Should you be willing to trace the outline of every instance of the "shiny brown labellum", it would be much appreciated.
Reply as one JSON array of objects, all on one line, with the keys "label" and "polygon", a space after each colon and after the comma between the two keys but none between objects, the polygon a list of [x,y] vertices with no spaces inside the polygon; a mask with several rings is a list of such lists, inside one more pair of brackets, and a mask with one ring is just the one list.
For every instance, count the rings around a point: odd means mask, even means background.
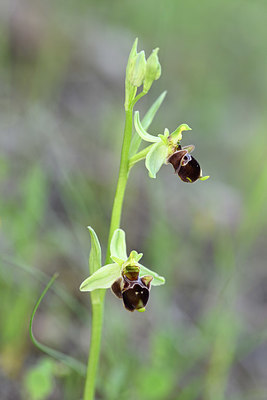
[{"label": "shiny brown labellum", "polygon": [[169,157],[168,162],[172,164],[176,173],[179,169],[181,165],[181,162],[183,158],[187,153],[187,151],[185,150],[178,150]]},{"label": "shiny brown labellum", "polygon": [[149,297],[149,293],[151,282],[153,278],[152,276],[137,277],[134,281],[133,279],[129,279],[126,275],[122,275],[124,276],[119,278],[112,284],[111,288],[113,292],[118,298],[122,298],[125,308],[131,312],[135,310],[141,309],[145,307],[148,301]]},{"label": "shiny brown labellum", "polygon": [[195,158],[191,156],[190,155],[191,159],[186,165],[180,167],[179,171],[178,172],[179,177],[185,182],[190,183],[194,182],[200,178],[201,176],[201,169],[199,164]]},{"label": "shiny brown labellum", "polygon": [[180,147],[179,146],[179,150],[174,153],[169,157],[168,162],[172,164],[176,173],[177,173],[181,180],[182,180],[187,183],[190,183],[194,182],[201,177],[201,169],[196,159],[189,154],[187,150],[180,149]]}]

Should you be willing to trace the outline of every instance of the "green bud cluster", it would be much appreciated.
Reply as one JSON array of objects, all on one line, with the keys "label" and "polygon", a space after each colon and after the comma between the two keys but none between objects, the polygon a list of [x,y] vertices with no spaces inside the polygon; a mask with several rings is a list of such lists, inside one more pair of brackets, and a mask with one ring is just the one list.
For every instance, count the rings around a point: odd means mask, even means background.
[{"label": "green bud cluster", "polygon": [[159,62],[158,55],[159,48],[154,49],[146,61],[145,51],[137,52],[137,47],[138,39],[136,39],[134,43],[129,56],[126,70],[125,89],[125,109],[128,110],[131,106],[135,98],[137,92],[137,88],[143,85],[143,94],[147,94],[152,85],[153,81],[159,79],[161,72],[161,66]]}]

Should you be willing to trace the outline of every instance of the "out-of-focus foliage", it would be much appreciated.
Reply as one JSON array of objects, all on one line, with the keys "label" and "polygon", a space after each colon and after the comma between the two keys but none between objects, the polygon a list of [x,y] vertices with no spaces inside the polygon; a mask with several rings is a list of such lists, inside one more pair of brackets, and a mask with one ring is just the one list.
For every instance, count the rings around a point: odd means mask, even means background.
[{"label": "out-of-focus foliage", "polygon": [[[31,377],[40,373],[43,355],[29,342],[28,325],[31,311],[48,277],[57,271],[61,276],[37,313],[34,325],[35,334],[40,341],[86,362],[90,330],[89,295],[79,293],[79,284],[88,274],[89,235],[85,226],[92,225],[104,245],[107,239],[109,218],[117,175],[123,127],[124,75],[128,54],[135,37],[139,37],[140,48],[159,48],[162,75],[138,106],[141,117],[161,92],[167,88],[168,94],[149,131],[156,135],[167,127],[172,131],[182,122],[188,123],[193,131],[184,136],[183,145],[196,144],[195,155],[210,180],[189,185],[181,183],[170,166],[163,167],[155,180],[149,179],[144,166],[140,164],[131,171],[121,226],[127,233],[128,246],[144,253],[144,265],[157,266],[159,274],[166,276],[166,284],[162,289],[153,288],[146,313],[135,315],[126,312],[111,294],[107,294],[104,335],[96,399],[183,400],[265,400],[267,388],[266,263],[266,224],[267,170],[266,157],[267,103],[266,0],[192,1],[112,1],[67,1],[5,0],[0,3],[0,292],[0,400],[36,399]],[[76,400],[83,392],[83,378],[68,369],[61,373],[53,373],[50,399]]]}]

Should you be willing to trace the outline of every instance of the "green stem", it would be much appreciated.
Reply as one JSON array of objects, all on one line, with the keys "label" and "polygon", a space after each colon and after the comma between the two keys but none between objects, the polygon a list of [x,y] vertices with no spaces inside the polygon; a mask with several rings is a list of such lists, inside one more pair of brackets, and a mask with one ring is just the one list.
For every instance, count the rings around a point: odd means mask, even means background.
[{"label": "green stem", "polygon": [[[107,249],[106,260],[106,264],[110,262],[110,244],[114,231],[120,227],[122,208],[126,185],[127,184],[129,169],[129,151],[131,142],[132,134],[133,108],[132,107],[126,111],[124,133],[121,155],[119,174],[114,200],[111,218]],[[87,372],[84,395],[84,400],[94,400],[96,378],[100,352],[103,320],[104,298],[105,290],[101,291],[99,301],[92,303],[92,328],[89,355]]]},{"label": "green stem", "polygon": [[101,343],[102,329],[103,321],[104,296],[99,303],[92,303],[92,326],[90,347],[86,380],[84,394],[84,400],[93,400],[95,392],[95,387],[99,358]]},{"label": "green stem", "polygon": [[132,109],[136,103],[144,96],[148,93],[142,91],[142,92],[137,95],[134,99],[132,103]]},{"label": "green stem", "polygon": [[125,120],[124,137],[122,147],[119,174],[114,200],[111,218],[109,234],[107,248],[106,260],[106,264],[110,262],[110,244],[114,231],[120,227],[121,214],[125,191],[126,186],[128,178],[129,166],[129,151],[131,142],[132,134],[133,109],[132,107],[126,111]]}]

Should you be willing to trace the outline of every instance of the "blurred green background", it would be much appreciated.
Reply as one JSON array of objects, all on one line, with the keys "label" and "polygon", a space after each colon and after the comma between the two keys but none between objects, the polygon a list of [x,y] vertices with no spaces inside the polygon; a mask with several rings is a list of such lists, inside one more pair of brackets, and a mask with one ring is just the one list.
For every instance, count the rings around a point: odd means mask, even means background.
[{"label": "blurred green background", "polygon": [[147,57],[153,48],[159,47],[162,75],[138,106],[142,115],[164,89],[169,92],[149,131],[153,134],[162,133],[166,126],[172,131],[181,123],[189,123],[193,132],[184,135],[183,144],[196,144],[195,155],[209,181],[186,185],[178,179],[170,165],[162,168],[156,180],[150,179],[142,162],[130,174],[121,227],[126,230],[128,248],[144,252],[143,263],[166,277],[166,285],[152,290],[146,314],[128,313],[111,293],[107,292],[104,332],[97,392],[97,400],[267,400],[267,298],[266,239],[267,165],[265,156],[267,121],[267,5],[265,0],[141,1],[71,1],[3,0],[0,5],[0,254],[0,400],[79,400],[83,390],[83,379],[74,372],[43,354],[31,344],[28,333],[29,318],[36,300],[53,273],[59,271],[59,278],[44,300],[35,318],[34,331],[39,340],[86,363],[90,331],[90,301],[88,295],[79,293],[79,284],[88,274],[89,235],[86,226],[90,224],[96,230],[105,251],[111,209],[117,176],[124,119],[124,72],[129,52],[135,37],[139,37],[139,50],[145,49]]}]

